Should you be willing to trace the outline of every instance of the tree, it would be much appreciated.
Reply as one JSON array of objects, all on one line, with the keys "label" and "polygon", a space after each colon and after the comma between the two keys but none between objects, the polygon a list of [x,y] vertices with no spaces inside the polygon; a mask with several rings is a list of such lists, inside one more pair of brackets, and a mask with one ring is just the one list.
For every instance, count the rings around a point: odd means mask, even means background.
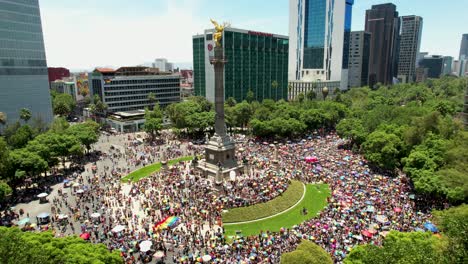
[{"label": "tree", "polygon": [[346,138],[350,140],[352,144],[356,144],[359,146],[364,142],[367,136],[367,134],[363,125],[362,124],[361,120],[356,118],[351,118],[347,119],[343,119],[337,124],[336,128],[337,134],[341,137]]},{"label": "tree", "polygon": [[98,128],[99,126],[98,124],[92,121],[87,121],[87,122],[70,126],[66,131],[67,134],[72,136],[75,137],[86,149],[88,153],[91,149],[91,145],[97,142],[98,142],[99,136]]},{"label": "tree", "polygon": [[152,92],[151,91],[148,95],[148,100],[150,103],[152,109],[154,106],[154,104],[157,100],[156,95]]},{"label": "tree", "polygon": [[151,137],[151,141],[155,141],[154,140],[159,132],[162,128],[162,113],[159,108],[159,105],[155,105],[155,106],[152,111],[145,109],[145,121],[144,128],[145,132],[149,133]]},{"label": "tree", "polygon": [[347,264],[368,264],[378,263],[395,264],[399,263],[416,264],[422,263],[433,264],[443,263],[443,257],[444,241],[439,238],[434,236],[429,232],[403,232],[391,231],[385,238],[383,242],[383,246],[379,247],[371,244],[357,246],[351,250],[350,254],[345,258],[344,263]]},{"label": "tree", "polygon": [[315,99],[316,99],[317,95],[315,91],[313,90],[311,90],[307,92],[305,96],[307,99],[307,100],[311,101]]},{"label": "tree", "polygon": [[11,194],[12,192],[12,190],[10,186],[5,182],[1,180],[0,181],[0,202],[2,202],[5,198],[7,196]]},{"label": "tree", "polygon": [[7,121],[7,117],[6,113],[2,112],[0,112],[0,124],[5,125]]},{"label": "tree", "polygon": [[443,235],[448,237],[448,244],[447,251],[444,255],[448,263],[468,263],[468,222],[466,221],[468,218],[468,205],[464,204],[457,207],[453,207],[449,209],[441,211],[433,211],[434,219],[435,222],[442,232]]},{"label": "tree", "polygon": [[255,95],[251,89],[249,89],[246,95],[246,98],[245,98],[248,103],[252,103],[254,100],[255,99]]},{"label": "tree", "polygon": [[275,91],[275,100],[278,100],[278,93],[277,89],[279,85],[277,81],[275,80],[273,80],[271,84],[272,89]]},{"label": "tree", "polygon": [[330,256],[326,251],[316,244],[307,240],[303,240],[298,246],[296,250],[288,253],[283,254],[281,257],[281,264],[293,264],[297,263],[306,264],[332,264],[333,262]]},{"label": "tree", "polygon": [[9,160],[10,151],[8,146],[7,143],[3,137],[0,137],[0,180],[1,178],[6,176],[8,171],[10,167],[10,158]]},{"label": "tree", "polygon": [[54,114],[61,116],[67,116],[72,112],[76,105],[76,103],[73,98],[70,94],[62,93],[60,93],[55,96],[52,99],[53,110]]},{"label": "tree", "polygon": [[237,104],[236,100],[232,97],[228,97],[226,101],[226,103],[229,107],[233,107]]},{"label": "tree", "polygon": [[25,122],[27,122],[32,116],[32,114],[30,110],[26,108],[22,108],[20,111],[20,119],[24,121]]},{"label": "tree", "polygon": [[301,116],[301,121],[305,123],[306,124],[308,129],[311,130],[317,129],[323,127],[325,123],[325,117],[319,109],[308,109],[303,112]]},{"label": "tree", "polygon": [[299,93],[296,99],[299,103],[302,103],[304,101],[305,97],[306,96],[302,93]]},{"label": "tree", "polygon": [[400,149],[402,146],[402,142],[400,138],[394,134],[390,134],[380,130],[376,130],[376,131],[370,134],[365,141],[362,146],[366,157],[369,161],[380,167],[385,169],[392,170],[396,168],[399,164],[400,158]]},{"label": "tree", "polygon": [[123,263],[123,259],[119,255],[118,251],[111,252],[102,244],[93,244],[75,236],[71,236],[63,238],[55,238],[51,232],[33,233],[35,232],[23,232],[16,228],[12,228],[0,227],[0,263],[10,264],[23,263],[36,263],[40,264],[57,263],[71,264],[76,263],[117,264]]},{"label": "tree", "polygon": [[215,112],[211,111],[212,112],[204,112],[194,113],[188,116],[187,119],[187,127],[193,131],[199,134],[203,133],[208,127],[210,127],[214,126],[215,118]]},{"label": "tree", "polygon": [[56,117],[50,126],[50,131],[52,131],[56,133],[64,133],[70,126],[70,125],[64,117]]},{"label": "tree", "polygon": [[253,114],[253,110],[251,106],[248,102],[244,100],[240,103],[236,104],[233,109],[234,114],[234,118],[236,122],[236,125],[242,128],[242,129],[248,124],[251,119]]},{"label": "tree", "polygon": [[16,149],[21,148],[25,146],[29,140],[32,140],[34,136],[34,132],[30,126],[28,125],[23,125],[18,128],[14,133],[15,134],[8,134],[6,137],[7,142],[12,148]]},{"label": "tree", "polygon": [[35,176],[42,172],[46,170],[48,166],[47,162],[43,159],[37,154],[33,152],[30,152],[25,149],[18,149],[12,151],[10,155],[11,159],[12,167],[16,169],[15,178],[10,178],[10,182],[14,184],[11,186],[16,186],[16,184],[20,179],[16,178],[19,176],[23,176],[23,174],[17,172],[22,171],[31,177]]}]

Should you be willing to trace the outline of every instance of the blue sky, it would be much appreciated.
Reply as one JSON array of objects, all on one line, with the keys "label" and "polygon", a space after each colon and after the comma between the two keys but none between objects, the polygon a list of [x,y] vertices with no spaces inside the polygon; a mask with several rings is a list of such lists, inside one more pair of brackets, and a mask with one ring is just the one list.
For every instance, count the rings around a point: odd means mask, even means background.
[{"label": "blue sky", "polygon": [[[192,36],[211,26],[209,21],[210,17],[220,21],[228,21],[234,27],[288,35],[288,24],[289,0],[106,0],[40,0],[41,12],[48,62],[49,66],[63,66],[73,69],[90,69],[96,66],[108,66],[135,65],[149,62],[158,57],[165,57],[172,61],[190,66],[192,59]],[[458,57],[461,35],[468,32],[468,0],[394,0],[400,15],[418,15],[423,17],[424,21],[421,51]],[[353,30],[364,30],[365,10],[375,4],[390,2],[377,0],[355,0],[352,25]]]}]

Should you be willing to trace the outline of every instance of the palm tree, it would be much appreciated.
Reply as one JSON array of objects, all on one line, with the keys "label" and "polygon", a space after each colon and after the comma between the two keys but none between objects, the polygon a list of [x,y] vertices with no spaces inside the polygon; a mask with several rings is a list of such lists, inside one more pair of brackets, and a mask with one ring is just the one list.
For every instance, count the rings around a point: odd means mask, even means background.
[{"label": "palm tree", "polygon": [[26,108],[22,108],[20,111],[20,119],[24,120],[26,123],[32,116],[32,115],[30,110]]}]

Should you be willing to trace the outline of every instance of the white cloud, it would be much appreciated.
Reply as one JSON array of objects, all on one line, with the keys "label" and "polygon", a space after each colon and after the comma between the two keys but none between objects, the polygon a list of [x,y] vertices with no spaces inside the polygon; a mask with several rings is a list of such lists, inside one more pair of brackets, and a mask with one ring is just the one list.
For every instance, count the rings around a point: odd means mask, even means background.
[{"label": "white cloud", "polygon": [[209,21],[202,21],[194,15],[198,10],[197,1],[185,0],[181,2],[177,1],[167,0],[166,9],[156,15],[139,16],[138,14],[133,14],[123,17],[119,17],[103,10],[57,8],[55,9],[45,8],[41,9],[44,35],[48,62],[48,66],[62,66],[74,69],[91,69],[97,66],[114,66],[135,65],[150,61],[158,57],[164,57],[173,62],[186,62],[192,60],[192,36],[209,26]]}]

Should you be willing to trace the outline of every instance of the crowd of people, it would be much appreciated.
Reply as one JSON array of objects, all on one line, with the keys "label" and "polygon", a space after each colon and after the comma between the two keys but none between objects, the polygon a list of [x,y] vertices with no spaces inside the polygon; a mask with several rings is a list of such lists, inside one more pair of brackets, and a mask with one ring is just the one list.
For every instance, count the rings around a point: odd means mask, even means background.
[{"label": "crowd of people", "polygon": [[[202,155],[203,147],[180,141],[169,134],[163,134],[164,145],[147,145],[139,143],[136,137],[129,135],[119,135],[117,143],[110,143],[108,137],[102,137],[96,149],[104,153],[94,164],[90,164],[83,173],[76,173],[69,188],[62,187],[51,201],[52,222],[50,226],[59,237],[74,233],[93,242],[106,244],[110,250],[119,250],[127,263],[158,261],[169,263],[191,263],[207,261],[214,263],[278,263],[282,254],[293,250],[302,239],[308,239],[321,246],[331,254],[335,262],[340,263],[355,245],[366,243],[380,244],[389,230],[408,231],[423,229],[423,225],[430,217],[431,202],[421,208],[416,206],[417,196],[411,193],[408,178],[402,174],[391,177],[374,173],[361,156],[338,147],[343,142],[337,135],[315,136],[296,142],[286,142],[274,144],[248,139],[238,144],[237,160],[244,160],[246,167],[242,175],[228,179],[220,186],[213,185],[213,181],[205,178],[188,162],[182,162],[170,167],[164,167],[158,172],[137,182],[121,182],[121,177],[134,170],[162,159],[170,159],[186,155]],[[221,214],[224,210],[268,201],[277,197],[286,190],[291,179],[299,180],[304,183],[327,183],[331,191],[327,206],[315,217],[299,225],[279,230],[267,230],[255,236],[226,238],[224,234]],[[155,226],[168,217],[176,216],[178,221],[168,228],[160,229]],[[147,250],[141,247],[143,241],[150,241],[151,247]],[[317,162],[306,162],[306,157],[315,157]]]}]

